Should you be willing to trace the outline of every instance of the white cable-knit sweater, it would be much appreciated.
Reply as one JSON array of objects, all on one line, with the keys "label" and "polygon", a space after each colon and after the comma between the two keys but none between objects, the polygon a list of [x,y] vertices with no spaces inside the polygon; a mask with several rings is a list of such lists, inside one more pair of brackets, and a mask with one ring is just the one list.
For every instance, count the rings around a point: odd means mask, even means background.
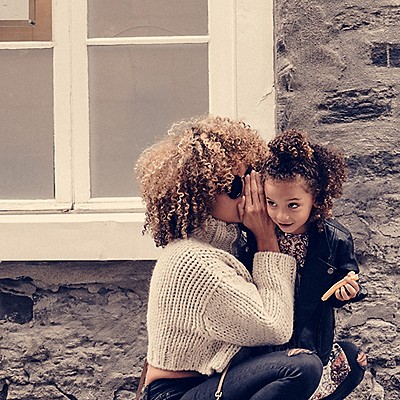
[{"label": "white cable-knit sweater", "polygon": [[283,344],[291,338],[293,323],[293,309],[295,270],[295,259],[287,255],[271,252],[259,252],[255,254],[252,277],[246,268],[230,253],[234,253],[240,233],[236,224],[229,224],[210,218],[205,230],[198,230],[188,239],[174,241],[166,246],[154,269],[150,286],[147,320],[148,328],[148,361],[150,365],[167,370],[190,370],[209,375],[216,371],[221,372],[232,357],[244,346],[252,346],[272,344]]}]

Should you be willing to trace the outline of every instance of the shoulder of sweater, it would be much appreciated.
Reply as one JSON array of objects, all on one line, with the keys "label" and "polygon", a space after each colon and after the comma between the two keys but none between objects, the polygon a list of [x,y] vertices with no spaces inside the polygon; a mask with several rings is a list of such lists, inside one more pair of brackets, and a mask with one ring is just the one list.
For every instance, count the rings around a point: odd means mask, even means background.
[{"label": "shoulder of sweater", "polygon": [[[217,279],[221,278],[221,273],[225,276],[226,272],[230,270],[236,274],[245,275],[248,280],[248,272],[246,268],[237,258],[223,250],[216,248],[208,243],[200,241],[194,238],[176,240],[168,244],[163,250],[156,264],[157,269],[171,272],[180,270],[184,271],[185,275],[189,273],[195,275],[201,274],[205,272]],[[188,268],[195,266],[197,268]]]},{"label": "shoulder of sweater", "polygon": [[156,265],[167,265],[174,268],[183,266],[181,264],[188,264],[209,265],[206,260],[217,258],[220,251],[208,243],[199,241],[199,240],[192,238],[182,239],[175,240],[167,245],[162,251]]},{"label": "shoulder of sweater", "polygon": [[211,244],[198,240],[194,238],[189,238],[185,239],[178,239],[171,242],[162,250],[161,257],[165,256],[169,257],[173,256],[177,254],[182,255],[187,255],[198,254],[206,252],[213,252],[216,250]]}]

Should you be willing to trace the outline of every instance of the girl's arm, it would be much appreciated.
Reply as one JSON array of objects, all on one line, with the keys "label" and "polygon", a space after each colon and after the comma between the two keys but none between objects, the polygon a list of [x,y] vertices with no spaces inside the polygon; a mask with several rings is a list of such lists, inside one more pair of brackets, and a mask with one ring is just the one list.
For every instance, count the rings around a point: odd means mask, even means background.
[{"label": "girl's arm", "polygon": [[367,293],[365,289],[361,287],[360,283],[350,278],[349,274],[355,273],[358,274],[359,270],[358,264],[355,258],[353,239],[349,231],[345,240],[339,240],[337,251],[336,263],[338,270],[338,280],[345,278],[347,283],[336,291],[331,301],[333,306],[337,307],[341,307],[348,302],[354,302],[359,301],[366,297]]}]

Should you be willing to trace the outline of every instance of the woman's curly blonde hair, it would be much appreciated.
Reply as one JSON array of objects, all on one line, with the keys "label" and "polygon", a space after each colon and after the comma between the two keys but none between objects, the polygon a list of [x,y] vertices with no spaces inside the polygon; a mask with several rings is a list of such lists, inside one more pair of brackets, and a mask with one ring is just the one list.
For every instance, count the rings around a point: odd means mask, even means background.
[{"label": "woman's curly blonde hair", "polygon": [[345,161],[343,155],[336,149],[323,146],[311,143],[308,138],[307,133],[294,129],[292,129],[278,136],[268,143],[269,155],[261,170],[261,173],[264,179],[269,178],[275,180],[291,180],[299,177],[303,178],[306,183],[308,191],[314,196],[314,204],[309,221],[312,222],[316,221],[318,228],[322,230],[322,221],[332,217],[333,199],[341,196],[343,191],[343,184],[347,177]]},{"label": "woman's curly blonde hair", "polygon": [[146,206],[146,214],[144,232],[150,232],[157,246],[165,246],[174,239],[187,238],[194,229],[200,227],[210,214],[216,195],[227,191],[241,166],[258,168],[267,156],[267,145],[254,129],[243,122],[221,117],[205,116],[182,121],[174,124],[169,130],[168,135],[144,151],[138,159],[136,170],[140,190]]}]

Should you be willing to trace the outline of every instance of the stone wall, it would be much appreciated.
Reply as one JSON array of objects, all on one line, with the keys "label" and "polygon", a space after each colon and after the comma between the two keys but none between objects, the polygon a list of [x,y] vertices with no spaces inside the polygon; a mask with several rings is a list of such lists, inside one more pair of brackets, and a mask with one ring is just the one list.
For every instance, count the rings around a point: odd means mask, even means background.
[{"label": "stone wall", "polygon": [[337,1],[325,0],[275,0],[275,17],[278,124],[279,131],[295,127],[308,131],[311,138],[326,144],[332,144],[344,151],[349,167],[349,177],[343,198],[336,203],[335,216],[354,233],[357,255],[362,272],[362,279],[369,292],[369,297],[361,303],[347,307],[338,314],[337,337],[352,339],[368,353],[369,367],[362,385],[349,399],[358,400],[377,399],[394,400],[400,399],[400,344],[398,339],[396,318],[398,307],[400,212],[399,158],[400,112],[399,101],[400,79],[400,1],[390,0],[371,1],[367,0]]},{"label": "stone wall", "polygon": [[145,314],[149,279],[153,263],[142,262],[52,263],[20,263],[2,262],[0,266],[0,400],[133,400],[147,345],[146,339]]}]

